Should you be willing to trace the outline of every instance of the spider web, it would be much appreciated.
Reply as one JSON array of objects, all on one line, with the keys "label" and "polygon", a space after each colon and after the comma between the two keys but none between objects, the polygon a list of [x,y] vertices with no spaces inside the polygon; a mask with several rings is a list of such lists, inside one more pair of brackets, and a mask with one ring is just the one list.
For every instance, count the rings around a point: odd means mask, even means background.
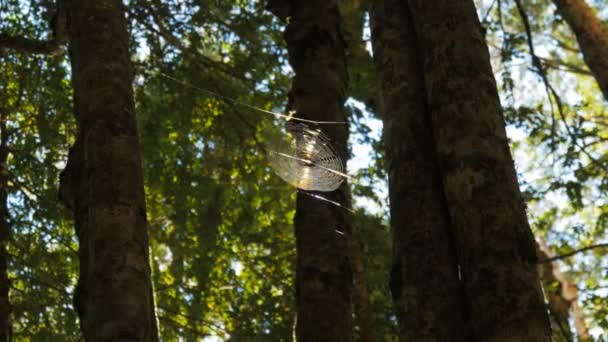
[{"label": "spider web", "polygon": [[286,126],[285,139],[271,146],[268,152],[269,163],[277,175],[290,184],[302,190],[321,191],[327,192],[338,189],[345,178],[350,178],[344,172],[344,163],[332,147],[328,138],[319,130],[309,128],[306,124],[289,122]]}]

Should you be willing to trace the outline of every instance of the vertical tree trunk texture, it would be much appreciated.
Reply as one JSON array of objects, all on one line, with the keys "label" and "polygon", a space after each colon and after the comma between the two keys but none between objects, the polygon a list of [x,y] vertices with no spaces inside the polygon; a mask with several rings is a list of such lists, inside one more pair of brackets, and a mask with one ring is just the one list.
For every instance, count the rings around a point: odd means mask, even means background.
[{"label": "vertical tree trunk texture", "polygon": [[350,240],[350,253],[353,283],[353,294],[355,313],[359,330],[359,340],[362,342],[376,342],[376,335],[374,317],[369,294],[369,289],[366,270],[364,248],[364,243],[358,227],[355,223],[351,226],[352,232]]},{"label": "vertical tree trunk texture", "polygon": [[76,231],[80,244],[80,273],[74,300],[84,337],[88,341],[157,341],[157,332],[150,275],[147,223],[141,161],[131,85],[132,81],[128,49],[128,37],[122,0],[68,0],[67,6],[69,38],[75,103],[74,108],[78,126],[78,135],[61,178],[60,198],[74,213]]},{"label": "vertical tree trunk texture", "polygon": [[469,334],[466,318],[464,291],[458,276],[458,269],[448,212],[445,203],[425,97],[425,88],[421,60],[418,55],[418,45],[407,3],[397,0],[373,0],[370,9],[370,15],[374,58],[380,83],[383,102],[384,136],[388,169],[391,218],[394,245],[391,278],[391,288],[399,319],[399,333],[401,341],[467,341]]},{"label": "vertical tree trunk texture", "polygon": [[4,342],[11,341],[11,328],[10,313],[9,290],[10,287],[8,275],[8,258],[7,245],[10,233],[10,227],[7,204],[8,196],[8,182],[9,176],[7,162],[8,152],[8,140],[6,122],[6,117],[7,113],[0,107],[0,342]]},{"label": "vertical tree trunk texture", "polygon": [[[350,263],[348,256],[352,219],[347,211],[330,203],[316,199],[300,192],[297,197],[295,227],[297,252],[296,271],[296,294],[297,312],[296,335],[298,341],[338,342],[352,340],[352,318],[351,295],[352,281]],[[269,9],[280,18],[288,22],[284,36],[288,47],[290,64],[295,72],[290,98],[290,107],[299,117],[319,121],[346,121],[344,104],[347,90],[347,72],[345,58],[345,46],[341,31],[339,11],[336,0],[294,0],[289,2],[283,1],[269,1]],[[348,127],[345,123],[318,127],[329,137],[334,148],[344,162],[347,156]],[[319,193],[318,195],[346,206],[350,205],[350,195],[345,181],[337,191]]]},{"label": "vertical tree trunk texture", "polygon": [[[575,283],[570,280],[567,275],[561,272],[557,261],[551,262],[544,262],[539,265],[541,276],[551,315],[554,319],[552,322],[554,335],[564,337],[564,341],[573,341],[573,334],[570,328],[569,321],[570,316],[573,319],[578,342],[590,341],[590,337],[589,333],[580,304],[578,302],[578,289]],[[538,240],[538,251],[541,261],[555,257],[555,254],[544,240]]]},{"label": "vertical tree trunk texture", "polygon": [[[349,79],[349,96],[364,101],[366,105],[373,107],[377,105],[376,87],[370,87],[370,84],[375,84],[374,74],[369,66],[373,67],[371,55],[366,49],[366,45],[363,39],[363,31],[366,12],[362,2],[366,0],[348,0],[340,2],[342,21],[343,33],[347,47],[347,59]],[[364,244],[358,225],[353,224],[350,242],[350,252],[353,282],[353,297],[356,322],[359,329],[359,339],[363,342],[376,342],[376,335],[374,317],[369,294],[365,261]]]},{"label": "vertical tree trunk texture", "polygon": [[553,0],[559,12],[564,18],[576,36],[585,62],[595,78],[606,100],[608,101],[608,32],[603,31],[601,23],[599,19],[590,6],[583,0]]},{"label": "vertical tree trunk texture", "polygon": [[478,341],[550,341],[551,332],[547,313],[544,305],[536,267],[537,258],[534,238],[530,230],[523,201],[519,191],[514,164],[510,154],[500,102],[486,44],[473,0],[410,0],[409,4],[424,61],[425,84],[433,131],[449,212],[459,240],[458,248],[461,259],[461,273],[468,299],[474,339]]}]

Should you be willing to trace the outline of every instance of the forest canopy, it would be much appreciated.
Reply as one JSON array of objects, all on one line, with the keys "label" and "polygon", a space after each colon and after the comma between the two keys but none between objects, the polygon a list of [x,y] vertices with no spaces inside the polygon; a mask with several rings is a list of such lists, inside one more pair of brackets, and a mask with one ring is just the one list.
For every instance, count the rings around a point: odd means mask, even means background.
[{"label": "forest canopy", "polygon": [[[107,257],[110,269],[123,249],[125,264],[139,271],[124,282],[149,280],[134,297],[151,302],[150,334],[163,341],[286,341],[305,335],[302,294],[316,295],[304,284],[314,277],[308,272],[314,262],[324,265],[337,293],[323,300],[343,301],[353,325],[343,323],[357,341],[396,341],[405,337],[395,292],[396,235],[393,191],[389,202],[389,176],[400,152],[386,123],[394,123],[386,84],[394,76],[380,73],[386,53],[378,48],[402,45],[378,42],[390,21],[376,0],[328,1],[318,17],[324,31],[311,42],[300,37],[310,27],[297,25],[311,16],[302,1],[129,0],[116,2],[121,18],[98,21],[87,31],[76,0],[0,0],[0,325],[0,341],[84,341],[83,329],[95,329],[94,296],[113,280],[91,265]],[[608,7],[603,0],[475,0],[475,8],[489,55],[514,165],[521,199],[536,245],[535,261],[554,341],[602,341],[608,338],[608,64]],[[100,237],[87,231],[105,217],[109,227],[131,214],[142,239],[120,231]],[[88,176],[113,183],[102,205],[134,199],[136,206],[96,212],[88,194],[105,188]],[[420,50],[430,52],[433,35],[424,36],[423,2],[409,1]],[[423,180],[403,173],[410,186],[398,194],[404,198],[418,192]],[[273,154],[292,155],[287,171],[274,172]],[[313,165],[326,177],[297,174],[296,181],[285,182],[282,178]],[[427,90],[432,91],[428,75],[437,72],[429,55],[422,56]],[[115,107],[109,88],[121,88],[128,96]],[[292,144],[307,143],[297,152],[287,152],[285,134],[293,134]],[[318,163],[305,149],[328,145]],[[109,42],[124,38],[125,45],[94,46],[106,36]],[[142,191],[120,193],[123,184],[140,184]],[[443,103],[435,97],[423,105],[434,112]],[[305,259],[319,247],[328,259]],[[124,60],[124,68],[109,57],[111,51]],[[98,68],[86,66],[87,58],[99,63]],[[99,97],[91,96],[96,85],[103,90]],[[465,26],[456,18],[445,25]],[[120,108],[108,119],[102,112]],[[439,156],[439,172],[448,168]],[[327,81],[317,81],[318,73],[327,74]],[[308,135],[296,137],[293,126]],[[333,116],[320,114],[334,106]],[[107,246],[123,238],[124,245]],[[115,149],[111,154],[96,145]],[[99,111],[93,104],[110,108]]]}]

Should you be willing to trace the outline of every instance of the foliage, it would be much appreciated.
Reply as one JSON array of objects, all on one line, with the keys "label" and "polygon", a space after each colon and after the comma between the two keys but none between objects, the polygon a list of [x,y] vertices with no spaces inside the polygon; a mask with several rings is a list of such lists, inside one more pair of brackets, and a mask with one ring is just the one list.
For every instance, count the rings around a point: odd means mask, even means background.
[{"label": "foliage", "polygon": [[[283,25],[263,9],[264,1],[134,0],[127,1],[135,80],[134,85],[141,140],[151,240],[152,268],[162,341],[199,340],[212,337],[242,341],[291,341],[295,315],[293,287],[295,250],[292,229],[295,191],[270,172],[264,150],[284,122],[242,104],[280,112],[286,105],[291,76],[282,39]],[[605,241],[608,226],[608,120],[606,103],[582,60],[573,34],[549,0],[521,0],[530,23],[534,47],[542,68],[532,62],[524,23],[513,1],[479,0],[477,4],[490,49],[529,217],[536,234],[545,238],[559,255]],[[58,179],[75,132],[71,111],[71,86],[67,57],[26,56],[0,49],[0,110],[6,111],[9,149],[9,221],[12,228],[8,243],[11,310],[15,340],[79,340],[78,323],[71,303],[78,267],[77,246],[71,222],[57,200]],[[393,340],[397,333],[387,282],[391,246],[389,230],[382,143],[374,137],[369,126],[380,110],[367,42],[365,2],[350,1],[344,5],[350,59],[351,97],[364,103],[366,108],[349,101],[353,155],[357,155],[364,144],[373,147],[366,167],[358,170],[352,191],[363,206],[356,216],[364,240],[370,294],[379,340]],[[608,335],[606,249],[597,248],[560,260],[561,269],[578,284],[587,325],[595,337]],[[0,31],[32,38],[49,37],[48,25],[53,9],[52,1],[4,0],[0,2]],[[587,1],[607,23],[608,7],[603,1]]]}]

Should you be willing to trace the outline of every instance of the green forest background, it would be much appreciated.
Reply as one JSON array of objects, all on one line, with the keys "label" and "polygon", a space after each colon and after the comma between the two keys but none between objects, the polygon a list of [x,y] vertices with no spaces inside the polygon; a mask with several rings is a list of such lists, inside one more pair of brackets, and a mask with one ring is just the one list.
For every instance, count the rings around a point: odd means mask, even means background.
[{"label": "green forest background", "polygon": [[[292,223],[296,190],[273,174],[263,151],[284,122],[273,117],[200,90],[206,90],[268,111],[283,111],[292,78],[282,37],[283,24],[264,9],[264,1],[129,0],[127,12],[135,77],[136,106],[142,147],[154,286],[161,341],[225,340],[250,341],[290,341],[295,320],[294,281],[295,246]],[[557,260],[540,265],[548,297],[568,285],[588,330],[594,340],[608,341],[608,238],[608,115],[606,102],[583,61],[573,33],[549,0],[521,0],[528,21],[529,33],[514,1],[480,0],[475,2],[484,28],[508,126],[508,131],[531,226],[546,256]],[[3,214],[10,229],[7,245],[13,334],[16,341],[81,341],[72,299],[78,272],[77,242],[69,214],[57,199],[58,181],[75,134],[69,64],[66,53],[55,57],[26,55],[0,49],[0,150],[8,154],[8,192]],[[376,328],[380,340],[396,341],[397,329],[387,282],[390,264],[391,246],[379,103],[370,47],[369,26],[365,1],[343,0],[344,32],[349,45],[350,98],[347,103],[351,128],[351,175],[357,223],[363,237],[367,275]],[[53,1],[0,0],[0,32],[34,38],[50,37],[49,22],[54,11]],[[608,33],[608,6],[604,0],[588,0]],[[557,269],[562,278],[550,277]]]}]

